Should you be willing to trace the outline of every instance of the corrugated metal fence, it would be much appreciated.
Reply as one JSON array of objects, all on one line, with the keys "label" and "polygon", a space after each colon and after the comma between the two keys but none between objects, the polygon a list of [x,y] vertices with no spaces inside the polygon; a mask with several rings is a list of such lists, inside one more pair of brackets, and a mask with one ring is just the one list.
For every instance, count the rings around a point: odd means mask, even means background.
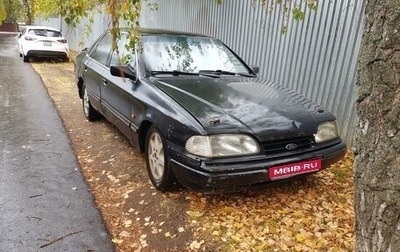
[{"label": "corrugated metal fence", "polygon": [[[261,76],[294,90],[317,102],[330,111],[337,117],[342,136],[350,146],[357,121],[354,102],[355,98],[354,89],[356,78],[357,61],[361,41],[364,4],[365,0],[350,0],[318,1],[318,11],[313,12],[299,2],[292,3],[288,1],[289,14],[296,3],[306,14],[305,19],[299,22],[292,19],[287,19],[287,34],[282,36],[281,31],[285,20],[281,5],[270,6],[272,1],[266,1],[268,6],[261,6],[258,1],[228,0],[222,0],[222,4],[217,4],[215,0],[156,0],[151,2],[158,4],[158,10],[154,12],[145,0],[142,8],[141,25],[145,27],[158,28],[195,32],[218,37],[234,50],[249,64],[259,66]],[[96,35],[108,27],[110,21],[105,17],[99,17],[95,24]],[[70,43],[85,35],[82,29],[73,29],[68,34]]]}]

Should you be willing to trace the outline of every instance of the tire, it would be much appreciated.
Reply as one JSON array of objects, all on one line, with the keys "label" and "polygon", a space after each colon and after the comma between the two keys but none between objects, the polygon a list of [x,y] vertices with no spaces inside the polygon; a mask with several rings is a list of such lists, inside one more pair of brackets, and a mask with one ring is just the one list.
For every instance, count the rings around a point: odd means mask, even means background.
[{"label": "tire", "polygon": [[100,114],[96,109],[94,109],[90,102],[88,94],[86,89],[85,84],[83,84],[82,89],[82,101],[83,111],[86,118],[90,121],[95,121],[99,119],[101,115]]},{"label": "tire", "polygon": [[24,55],[22,55],[23,59],[23,62],[29,62],[29,57]]},{"label": "tire", "polygon": [[169,159],[168,154],[165,148],[165,141],[157,128],[153,124],[147,133],[146,138],[146,162],[148,174],[150,179],[152,183],[156,188],[158,190],[163,192],[171,190],[175,184],[175,177],[172,170],[169,166]]}]

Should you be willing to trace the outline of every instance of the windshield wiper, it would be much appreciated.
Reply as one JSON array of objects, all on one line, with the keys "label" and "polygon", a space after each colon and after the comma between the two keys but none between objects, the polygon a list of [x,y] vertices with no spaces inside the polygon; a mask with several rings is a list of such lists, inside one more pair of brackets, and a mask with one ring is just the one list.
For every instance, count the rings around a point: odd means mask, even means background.
[{"label": "windshield wiper", "polygon": [[197,76],[199,75],[198,73],[186,72],[175,70],[171,71],[150,71],[150,74],[154,76],[155,75],[166,74],[170,74],[174,76],[185,75],[193,75]]},{"label": "windshield wiper", "polygon": [[245,74],[241,73],[237,73],[229,71],[221,70],[201,70],[197,73],[202,74],[208,74],[225,75],[236,75],[249,77],[253,77],[253,75]]}]

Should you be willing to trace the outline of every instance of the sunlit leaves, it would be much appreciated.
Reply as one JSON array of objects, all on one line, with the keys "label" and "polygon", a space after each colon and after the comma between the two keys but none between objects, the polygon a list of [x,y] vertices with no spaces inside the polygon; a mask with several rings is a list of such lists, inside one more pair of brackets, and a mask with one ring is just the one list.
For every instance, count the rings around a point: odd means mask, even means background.
[{"label": "sunlit leaves", "polygon": [[150,10],[155,11],[157,11],[159,7],[158,3],[148,3],[148,5],[150,8]]},{"label": "sunlit leaves", "polygon": [[287,25],[284,25],[281,30],[281,34],[284,35],[287,33]]},{"label": "sunlit leaves", "polygon": [[[134,48],[138,37],[139,20],[141,8],[141,0],[65,0],[61,1],[45,0],[34,0],[34,10],[36,15],[46,19],[57,15],[61,16],[66,24],[70,27],[75,27],[83,18],[87,19],[86,31],[88,33],[92,32],[93,16],[88,13],[98,13],[105,12],[110,16],[112,21],[111,24],[113,39],[113,49],[118,51],[117,43],[120,37],[120,27],[127,27],[129,34],[127,46],[128,50]],[[152,10],[158,10],[158,4],[148,3]]]},{"label": "sunlit leaves", "polygon": [[33,3],[33,9],[35,13],[41,17],[46,18],[48,18],[54,15],[56,15],[60,13],[60,9],[61,7],[60,3],[56,1],[42,0],[35,0]]},{"label": "sunlit leaves", "polygon": [[3,21],[7,21],[12,22],[16,21],[23,16],[23,10],[21,2],[18,0],[0,0],[0,26]]},{"label": "sunlit leaves", "polygon": [[0,0],[0,26],[5,19],[6,19],[7,15],[7,11],[5,9],[4,0]]},{"label": "sunlit leaves", "polygon": [[4,20],[5,20],[7,16],[7,12],[2,8],[1,7],[0,5],[0,26]]},{"label": "sunlit leaves", "polygon": [[80,19],[80,18],[88,16],[88,12],[87,12],[90,6],[89,2],[84,0],[75,0],[71,1],[68,1],[64,2],[64,6],[62,7],[60,12],[62,16],[63,16],[65,21],[69,26],[74,27],[79,23]]},{"label": "sunlit leaves", "polygon": [[313,11],[317,11],[317,0],[312,0],[300,1],[300,4],[298,1],[288,0],[284,1],[280,0],[253,0],[253,5],[257,4],[258,1],[262,7],[268,8],[271,11],[275,9],[279,6],[284,20],[282,26],[281,30],[281,34],[286,35],[288,28],[289,19],[290,15],[295,21],[301,21],[305,19],[306,15],[306,9]]},{"label": "sunlit leaves", "polygon": [[292,14],[294,19],[297,20],[303,20],[305,17],[305,13],[298,8],[296,7],[292,9]]},{"label": "sunlit leaves", "polygon": [[119,51],[118,45],[118,41],[121,37],[120,32],[120,27],[127,27],[129,34],[126,46],[126,50],[129,51],[135,47],[135,45],[139,38],[138,30],[139,26],[139,20],[141,8],[141,0],[108,0],[106,10],[110,15],[112,19],[112,28],[111,33],[113,36],[113,42],[112,47],[114,51]]},{"label": "sunlit leaves", "polygon": [[194,245],[199,245],[196,241],[206,238],[209,244],[211,238],[220,243],[220,251],[352,251],[354,243],[353,182],[353,173],[352,169],[353,157],[350,152],[344,160],[321,172],[303,181],[295,181],[279,186],[272,186],[266,190],[226,196],[220,196],[188,195],[186,199],[190,201],[190,209],[185,212],[192,221],[192,226],[195,230]]},{"label": "sunlit leaves", "polygon": [[65,0],[61,1],[41,0],[36,0],[32,3],[34,3],[34,10],[37,15],[44,18],[48,18],[57,15],[61,15],[66,23],[71,27],[75,27],[80,21],[84,17],[88,17],[88,11],[92,10],[101,5],[103,1],[101,0],[94,1],[84,0]]},{"label": "sunlit leaves", "polygon": [[317,11],[317,5],[316,0],[310,0],[312,1],[308,1],[307,6],[309,9],[315,12]]}]

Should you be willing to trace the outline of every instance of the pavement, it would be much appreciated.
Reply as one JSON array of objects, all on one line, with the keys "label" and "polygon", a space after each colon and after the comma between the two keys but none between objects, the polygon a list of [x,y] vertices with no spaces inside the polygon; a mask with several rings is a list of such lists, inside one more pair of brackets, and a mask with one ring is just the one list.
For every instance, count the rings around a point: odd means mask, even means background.
[{"label": "pavement", "polygon": [[84,179],[61,120],[40,78],[29,63],[24,63],[18,54],[15,34],[2,34],[0,36],[0,248],[0,252],[61,251],[114,251],[114,247],[100,215],[94,204],[93,197],[89,191]]}]

